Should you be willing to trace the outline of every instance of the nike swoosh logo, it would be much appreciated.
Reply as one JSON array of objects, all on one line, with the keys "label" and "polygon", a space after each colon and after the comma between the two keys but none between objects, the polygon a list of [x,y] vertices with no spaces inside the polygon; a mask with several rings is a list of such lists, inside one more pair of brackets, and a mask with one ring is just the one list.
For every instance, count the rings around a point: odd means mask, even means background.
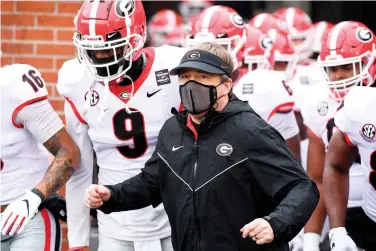
[{"label": "nike swoosh logo", "polygon": [[175,151],[183,147],[185,146],[180,146],[175,148],[175,146],[173,146],[172,151]]},{"label": "nike swoosh logo", "polygon": [[150,98],[151,97],[160,91],[162,90],[160,89],[152,93],[147,92],[147,97]]},{"label": "nike swoosh logo", "polygon": [[109,39],[110,38],[113,37],[116,33],[117,35],[116,31],[115,33],[109,34],[107,35]]}]

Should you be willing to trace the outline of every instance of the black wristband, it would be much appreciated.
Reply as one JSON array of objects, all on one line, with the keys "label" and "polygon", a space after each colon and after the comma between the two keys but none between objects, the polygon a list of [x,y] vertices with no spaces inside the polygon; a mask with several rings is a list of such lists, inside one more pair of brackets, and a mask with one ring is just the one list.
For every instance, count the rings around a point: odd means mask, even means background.
[{"label": "black wristband", "polygon": [[39,189],[35,188],[34,188],[30,191],[34,193],[41,198],[41,201],[44,201],[45,199],[44,195],[43,194]]}]

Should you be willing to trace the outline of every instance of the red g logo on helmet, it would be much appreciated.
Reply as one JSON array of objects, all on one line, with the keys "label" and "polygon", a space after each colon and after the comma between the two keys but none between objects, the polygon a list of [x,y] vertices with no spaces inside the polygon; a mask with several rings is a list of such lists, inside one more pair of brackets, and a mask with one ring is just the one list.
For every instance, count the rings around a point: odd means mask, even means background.
[{"label": "red g logo on helmet", "polygon": [[264,49],[265,50],[270,49],[272,47],[273,43],[272,38],[266,35],[264,37],[263,35],[260,39],[260,47]]},{"label": "red g logo on helmet", "polygon": [[244,21],[242,17],[238,14],[237,13],[233,13],[233,15],[231,17],[232,22],[237,26],[239,27],[243,27],[244,25]]},{"label": "red g logo on helmet", "polygon": [[366,43],[373,39],[373,36],[369,29],[363,28],[358,28],[357,33],[356,31],[356,36],[358,40],[364,43]]},{"label": "red g logo on helmet", "polygon": [[135,4],[134,0],[117,0],[116,3],[115,8],[116,14],[120,17],[127,17],[131,15],[135,10]]}]

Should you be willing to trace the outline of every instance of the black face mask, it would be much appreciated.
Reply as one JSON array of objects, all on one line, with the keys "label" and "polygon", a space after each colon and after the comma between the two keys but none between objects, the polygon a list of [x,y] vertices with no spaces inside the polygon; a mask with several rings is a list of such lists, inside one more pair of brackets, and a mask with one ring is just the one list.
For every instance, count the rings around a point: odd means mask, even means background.
[{"label": "black face mask", "polygon": [[180,86],[180,95],[182,104],[187,111],[191,114],[196,115],[207,111],[212,108],[219,98],[224,96],[217,98],[217,90],[216,88],[220,85],[224,83],[223,81],[216,86],[211,86],[205,85],[193,80],[188,80],[185,84]]},{"label": "black face mask", "polygon": [[[91,59],[92,60],[94,64],[105,64],[109,63],[114,62],[115,58],[116,57],[112,56],[105,58],[98,58],[94,56],[89,54]],[[114,64],[109,66],[109,70],[110,76],[117,74],[120,66],[124,66],[125,64],[125,60],[121,60],[116,64]],[[103,77],[107,77],[109,76],[107,72],[107,67],[96,67],[96,69],[98,76]],[[117,58],[121,58],[123,54],[119,54],[118,53]]]}]

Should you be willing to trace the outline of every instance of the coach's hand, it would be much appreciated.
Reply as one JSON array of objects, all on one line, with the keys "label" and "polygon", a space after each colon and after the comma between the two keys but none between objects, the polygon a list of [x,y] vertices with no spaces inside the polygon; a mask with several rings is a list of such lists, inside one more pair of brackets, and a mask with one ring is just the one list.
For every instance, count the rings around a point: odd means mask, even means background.
[{"label": "coach's hand", "polygon": [[330,246],[332,251],[356,251],[358,250],[356,245],[349,235],[348,234],[345,228],[346,227],[338,227],[330,230],[329,234],[330,242]]},{"label": "coach's hand", "polygon": [[271,226],[267,220],[260,218],[258,218],[247,224],[240,230],[243,234],[242,233],[243,238],[251,237],[258,245],[269,243],[273,241],[274,239],[274,234]]},{"label": "coach's hand", "polygon": [[27,190],[23,198],[8,205],[2,214],[0,225],[1,234],[4,236],[8,236],[12,237],[16,232],[17,234],[21,233],[27,224],[35,215],[38,211],[38,208],[42,201],[41,197],[40,197],[35,193],[29,190]]},{"label": "coach's hand", "polygon": [[111,195],[111,194],[110,190],[105,187],[106,186],[92,184],[86,189],[85,194],[85,206],[91,209],[95,209],[98,208],[103,205],[104,202],[108,201]]}]

